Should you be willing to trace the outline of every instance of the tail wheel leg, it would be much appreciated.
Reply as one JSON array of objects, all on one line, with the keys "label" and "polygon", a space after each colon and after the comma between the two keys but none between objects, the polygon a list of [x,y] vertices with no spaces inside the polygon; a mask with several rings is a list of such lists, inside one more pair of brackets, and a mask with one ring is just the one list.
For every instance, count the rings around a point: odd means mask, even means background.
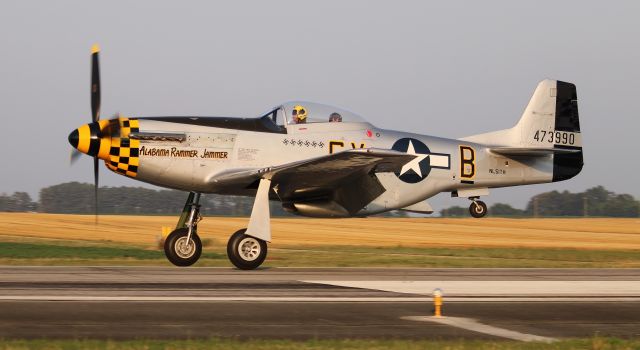
[{"label": "tail wheel leg", "polygon": [[197,224],[202,218],[199,213],[200,207],[199,201],[201,196],[200,193],[191,192],[186,202],[181,216],[176,229],[168,235],[165,241],[164,246],[165,255],[170,262],[177,266],[189,266],[194,264],[200,258],[202,251],[202,244],[197,232]]},{"label": "tail wheel leg", "polygon": [[267,243],[263,240],[245,234],[246,229],[241,229],[233,234],[228,241],[227,250],[228,257],[232,264],[238,268],[244,270],[251,270],[260,266],[264,261],[267,255]]},{"label": "tail wheel leg", "polygon": [[480,218],[485,217],[488,211],[487,207],[485,203],[481,201],[476,199],[472,199],[472,202],[469,208],[469,211],[472,217],[476,218]]}]

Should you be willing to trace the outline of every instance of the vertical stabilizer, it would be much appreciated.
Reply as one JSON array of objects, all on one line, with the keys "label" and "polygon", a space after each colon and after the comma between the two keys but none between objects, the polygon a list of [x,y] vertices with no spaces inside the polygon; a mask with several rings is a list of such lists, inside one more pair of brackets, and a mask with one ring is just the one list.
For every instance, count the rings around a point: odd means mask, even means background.
[{"label": "vertical stabilizer", "polygon": [[464,141],[474,142],[491,146],[498,146],[502,155],[537,156],[544,154],[553,154],[553,181],[560,181],[568,179],[579,173],[583,166],[582,143],[580,128],[577,98],[576,86],[571,83],[547,79],[540,82],[534,92],[520,119],[515,126],[509,129],[486,133],[463,138]]},{"label": "vertical stabilizer", "polygon": [[553,148],[557,146],[570,146],[581,147],[581,141],[576,88],[574,84],[552,80],[545,80],[539,83],[521,118],[513,129],[515,132],[511,141],[516,145],[525,147],[548,148]]}]

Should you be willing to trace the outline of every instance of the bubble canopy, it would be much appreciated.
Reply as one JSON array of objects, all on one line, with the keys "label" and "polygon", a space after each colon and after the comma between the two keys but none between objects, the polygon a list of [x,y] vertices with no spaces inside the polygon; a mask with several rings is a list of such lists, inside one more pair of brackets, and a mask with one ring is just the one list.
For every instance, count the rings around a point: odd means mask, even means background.
[{"label": "bubble canopy", "polygon": [[333,106],[317,103],[305,101],[291,101],[283,104],[273,109],[262,116],[268,116],[276,123],[282,125],[284,118],[288,125],[298,124],[325,123],[339,122],[344,123],[361,123],[366,122],[362,117],[352,112]]}]

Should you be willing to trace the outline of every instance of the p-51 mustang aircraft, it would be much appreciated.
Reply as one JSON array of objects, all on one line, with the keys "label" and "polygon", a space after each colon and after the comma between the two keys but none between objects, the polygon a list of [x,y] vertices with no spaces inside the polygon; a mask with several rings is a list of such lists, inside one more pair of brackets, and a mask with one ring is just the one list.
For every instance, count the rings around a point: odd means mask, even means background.
[{"label": "p-51 mustang aircraft", "polygon": [[247,228],[232,234],[227,245],[228,258],[239,269],[256,269],[267,257],[267,242],[271,242],[269,200],[280,201],[287,211],[303,216],[343,218],[368,216],[392,210],[403,210],[420,213],[433,213],[432,208],[425,200],[441,192],[449,192],[455,197],[464,197],[472,200],[469,209],[473,217],[484,217],[488,207],[478,198],[488,195],[491,188],[561,181],[574,177],[584,167],[575,84],[547,79],[540,82],[519,121],[513,128],[456,139],[450,139],[377,128],[354,113],[327,105],[298,101],[284,103],[255,118],[205,117],[196,116],[174,117],[119,117],[100,121],[99,49],[94,45],[92,52],[91,102],[92,122],[72,131],[68,138],[70,144],[80,152],[93,157],[96,195],[98,183],[98,162],[103,159],[108,169],[125,176],[151,184],[190,192],[176,228],[165,240],[164,248],[167,258],[177,266],[190,266],[200,258],[202,247],[196,226],[201,218],[199,201],[202,193],[256,196]]}]

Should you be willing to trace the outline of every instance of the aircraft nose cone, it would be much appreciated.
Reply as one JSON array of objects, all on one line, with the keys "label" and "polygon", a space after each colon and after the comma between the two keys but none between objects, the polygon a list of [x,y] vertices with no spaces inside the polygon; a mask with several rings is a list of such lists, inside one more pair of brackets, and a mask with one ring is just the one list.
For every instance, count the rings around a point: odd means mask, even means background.
[{"label": "aircraft nose cone", "polygon": [[103,156],[108,156],[108,148],[110,139],[101,135],[99,123],[89,123],[81,126],[77,129],[71,132],[68,137],[69,143],[80,152],[93,157],[98,156],[101,148],[103,149]]},{"label": "aircraft nose cone", "polygon": [[72,147],[76,148],[77,149],[78,148],[79,140],[79,133],[78,129],[74,129],[70,134],[69,133],[68,140]]}]

